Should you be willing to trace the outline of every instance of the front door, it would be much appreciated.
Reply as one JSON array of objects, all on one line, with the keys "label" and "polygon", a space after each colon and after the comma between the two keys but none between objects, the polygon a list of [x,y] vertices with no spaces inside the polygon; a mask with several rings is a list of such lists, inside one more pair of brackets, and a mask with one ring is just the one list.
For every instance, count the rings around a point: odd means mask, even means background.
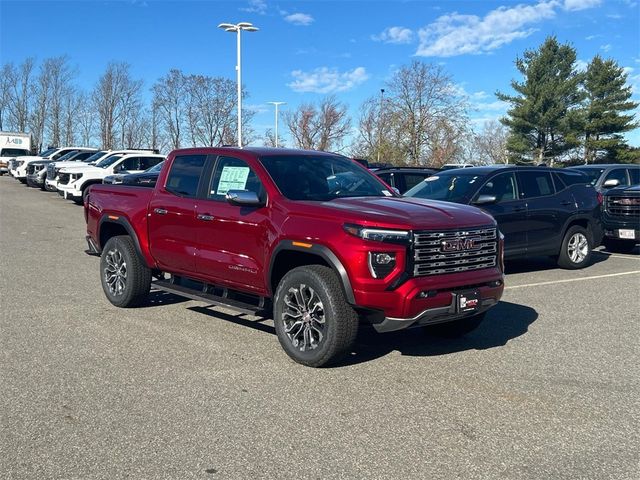
[{"label": "front door", "polygon": [[171,166],[164,186],[158,186],[155,190],[149,205],[148,218],[148,228],[151,254],[158,263],[160,268],[171,273],[186,274],[195,272],[196,239],[195,234],[195,205],[200,179],[206,163],[207,155],[183,155],[175,158]]},{"label": "front door", "polygon": [[527,245],[526,204],[524,200],[519,199],[517,184],[514,173],[502,173],[492,177],[485,183],[476,196],[483,195],[491,195],[496,197],[496,203],[477,205],[494,217],[498,224],[498,228],[505,238],[505,256],[512,256],[525,254]]},{"label": "front door", "polygon": [[195,205],[197,246],[196,269],[200,277],[210,279],[211,283],[252,291],[258,294],[266,295],[267,287],[264,282],[264,273],[268,266],[265,261],[270,227],[269,210],[268,206],[252,207],[231,205],[226,201],[225,196],[228,190],[246,190],[255,192],[266,203],[266,192],[258,177],[245,161],[230,156],[220,156],[217,160],[209,181],[205,198],[197,200]]}]

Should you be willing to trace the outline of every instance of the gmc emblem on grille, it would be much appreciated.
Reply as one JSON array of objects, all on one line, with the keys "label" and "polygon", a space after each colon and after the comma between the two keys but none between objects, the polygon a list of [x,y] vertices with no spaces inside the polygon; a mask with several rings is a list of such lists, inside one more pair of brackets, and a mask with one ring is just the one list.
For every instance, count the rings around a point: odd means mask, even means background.
[{"label": "gmc emblem on grille", "polygon": [[441,244],[441,251],[444,252],[472,251],[481,249],[482,247],[478,242],[482,239],[476,238],[461,238],[459,239],[443,240]]}]

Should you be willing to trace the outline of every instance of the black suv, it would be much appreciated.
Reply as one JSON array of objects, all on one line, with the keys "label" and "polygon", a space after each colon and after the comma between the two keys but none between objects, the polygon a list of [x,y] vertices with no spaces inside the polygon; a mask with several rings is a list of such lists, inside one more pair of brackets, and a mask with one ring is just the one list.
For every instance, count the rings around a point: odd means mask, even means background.
[{"label": "black suv", "polygon": [[600,165],[587,165],[568,167],[569,170],[575,171],[579,171],[587,175],[591,184],[600,192],[604,192],[611,188],[640,184],[640,165],[626,164],[604,164]]},{"label": "black suv", "polygon": [[582,268],[590,264],[591,250],[600,244],[603,235],[600,211],[601,195],[597,193],[583,173],[542,167],[484,166],[438,172],[407,192],[405,196],[474,205],[484,209],[495,218],[505,239],[505,257],[509,258],[548,255],[556,257],[559,266],[570,269]]},{"label": "black suv", "polygon": [[606,192],[604,196],[603,209],[603,224],[605,231],[604,243],[608,250],[630,253],[640,241],[640,185],[636,185],[629,187],[622,187],[614,188]]},{"label": "black suv", "polygon": [[377,169],[373,172],[386,183],[390,186],[397,189],[399,193],[403,194],[404,193],[418,184],[426,178],[437,172],[436,169],[413,167],[390,167]]}]

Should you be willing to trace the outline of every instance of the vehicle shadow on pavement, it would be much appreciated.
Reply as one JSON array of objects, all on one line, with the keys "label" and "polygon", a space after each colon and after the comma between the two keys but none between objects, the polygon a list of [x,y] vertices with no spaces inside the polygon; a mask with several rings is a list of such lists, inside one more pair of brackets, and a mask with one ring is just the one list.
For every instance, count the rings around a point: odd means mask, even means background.
[{"label": "vehicle shadow on pavement", "polygon": [[272,326],[274,325],[262,323],[267,321],[272,322],[272,320],[269,316],[259,317],[252,316],[253,319],[243,318],[247,316],[247,315],[241,312],[229,314],[216,309],[212,309],[213,306],[194,306],[192,307],[188,307],[189,310],[209,316],[217,319],[221,319],[241,326],[250,328],[274,335],[276,335],[275,327]]},{"label": "vehicle shadow on pavement", "polygon": [[139,304],[139,308],[146,308],[170,305],[175,304],[186,302],[190,299],[184,297],[158,290],[152,290],[149,294],[145,302],[140,305]]},{"label": "vehicle shadow on pavement", "polygon": [[[547,270],[560,269],[557,262],[554,258],[542,256],[543,257],[533,257],[525,259],[511,260],[505,261],[505,274],[511,274],[526,273],[536,271],[543,271]],[[606,261],[609,255],[605,255],[597,251],[592,251],[591,265]]]},{"label": "vehicle shadow on pavement", "polygon": [[527,306],[502,301],[488,312],[482,324],[474,331],[461,338],[453,339],[441,338],[429,335],[421,328],[410,329],[402,331],[383,334],[378,334],[370,327],[362,325],[351,353],[333,367],[341,367],[370,361],[384,356],[394,351],[399,351],[402,355],[419,356],[440,356],[468,350],[483,350],[503,346],[509,341],[526,333],[529,327],[538,317],[536,310]]}]

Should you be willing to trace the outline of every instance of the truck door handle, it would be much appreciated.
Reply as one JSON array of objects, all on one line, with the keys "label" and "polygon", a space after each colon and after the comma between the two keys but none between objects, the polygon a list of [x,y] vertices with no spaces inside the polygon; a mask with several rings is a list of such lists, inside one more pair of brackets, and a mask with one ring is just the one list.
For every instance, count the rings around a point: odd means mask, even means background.
[{"label": "truck door handle", "polygon": [[210,221],[214,220],[215,217],[211,215],[205,214],[198,214],[197,217],[198,220],[206,221]]},{"label": "truck door handle", "polygon": [[527,208],[525,207],[514,207],[514,212],[520,212],[525,210]]},{"label": "truck door handle", "polygon": [[569,201],[564,201],[560,203],[562,204],[560,205],[566,205],[564,206],[571,205],[575,202]]},{"label": "truck door handle", "polygon": [[165,215],[169,212],[165,209],[159,208],[155,208],[153,212],[159,215]]}]

